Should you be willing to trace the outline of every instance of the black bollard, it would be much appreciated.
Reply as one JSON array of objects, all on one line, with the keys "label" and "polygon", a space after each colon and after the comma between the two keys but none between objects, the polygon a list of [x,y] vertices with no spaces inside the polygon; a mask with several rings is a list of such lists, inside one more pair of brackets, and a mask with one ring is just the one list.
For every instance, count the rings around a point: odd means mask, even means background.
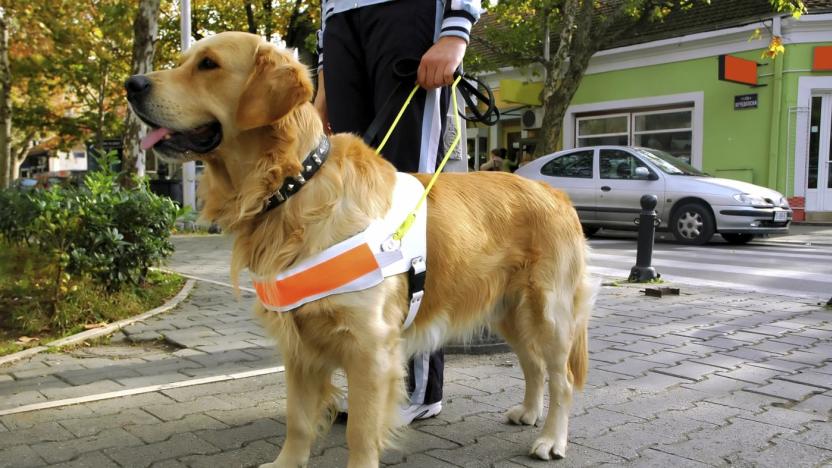
[{"label": "black bollard", "polygon": [[633,282],[647,282],[661,277],[651,265],[657,215],[655,209],[658,201],[656,195],[646,194],[641,197],[640,202],[642,210],[638,220],[639,227],[636,265],[632,268],[628,281]]}]

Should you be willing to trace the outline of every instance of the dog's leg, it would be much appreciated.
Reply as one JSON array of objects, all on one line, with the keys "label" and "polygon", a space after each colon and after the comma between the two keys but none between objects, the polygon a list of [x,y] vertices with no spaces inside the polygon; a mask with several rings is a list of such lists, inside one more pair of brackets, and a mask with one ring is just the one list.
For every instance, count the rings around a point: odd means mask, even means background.
[{"label": "dog's leg", "polygon": [[304,367],[295,359],[286,359],[285,370],[285,376],[287,384],[286,419],[286,438],[278,458],[272,463],[260,465],[260,468],[297,468],[306,466],[317,429],[323,415],[324,407],[332,393],[331,375],[333,371],[321,368]]},{"label": "dog's leg", "polygon": [[348,399],[349,415],[347,423],[346,435],[349,451],[348,468],[378,468],[380,453],[398,418],[398,406],[403,395],[403,372],[401,363],[399,346],[372,346],[365,342],[361,354],[351,357],[345,367],[348,383]]},{"label": "dog's leg", "polygon": [[523,338],[524,333],[521,332],[522,324],[518,321],[521,317],[518,309],[508,315],[498,324],[498,330],[510,345],[517,355],[523,372],[525,383],[525,389],[523,403],[512,407],[506,414],[510,423],[521,425],[535,425],[538,420],[542,418],[543,410],[544,386],[545,380],[544,367],[545,363],[540,356],[540,350],[532,347],[532,341]]},{"label": "dog's leg", "polygon": [[539,324],[537,333],[531,335],[542,352],[549,378],[549,410],[541,434],[532,446],[531,453],[538,458],[546,460],[552,458],[559,459],[565,456],[567,441],[568,420],[572,402],[573,382],[569,375],[568,362],[573,337],[574,321],[572,317],[572,298],[565,298],[566,294],[554,292],[546,295],[546,319]]}]

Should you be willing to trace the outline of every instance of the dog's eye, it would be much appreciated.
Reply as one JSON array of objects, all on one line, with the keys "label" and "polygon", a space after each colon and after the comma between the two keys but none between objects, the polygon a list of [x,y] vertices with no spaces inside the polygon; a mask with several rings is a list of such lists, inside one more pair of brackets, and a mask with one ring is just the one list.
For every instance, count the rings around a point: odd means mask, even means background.
[{"label": "dog's eye", "polygon": [[199,70],[209,70],[219,68],[219,65],[211,59],[207,57],[205,57],[199,62],[198,67]]}]

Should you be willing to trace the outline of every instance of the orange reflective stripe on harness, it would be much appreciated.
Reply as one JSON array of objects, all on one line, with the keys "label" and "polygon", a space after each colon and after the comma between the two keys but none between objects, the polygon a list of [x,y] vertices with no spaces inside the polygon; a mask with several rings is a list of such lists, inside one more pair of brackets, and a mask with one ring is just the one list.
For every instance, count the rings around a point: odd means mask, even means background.
[{"label": "orange reflective stripe on harness", "polygon": [[263,281],[254,280],[254,285],[259,298],[266,306],[277,307],[286,307],[310,297],[320,295],[348,284],[380,268],[375,256],[368,245],[363,243],[334,257],[288,277],[279,280]]}]

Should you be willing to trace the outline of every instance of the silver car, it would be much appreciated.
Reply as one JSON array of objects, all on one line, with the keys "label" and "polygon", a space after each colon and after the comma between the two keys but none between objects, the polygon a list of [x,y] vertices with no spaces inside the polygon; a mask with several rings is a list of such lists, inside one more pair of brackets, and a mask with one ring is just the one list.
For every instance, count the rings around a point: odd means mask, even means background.
[{"label": "silver car", "polygon": [[678,241],[689,244],[703,244],[708,242],[715,233],[720,233],[727,242],[738,244],[748,243],[755,235],[787,232],[793,214],[785,197],[776,191],[741,181],[711,177],[679,159],[663,151],[648,148],[617,146],[595,146],[566,150],[542,157],[518,169],[517,174],[528,178],[542,181],[569,194],[588,235],[592,235],[601,227],[616,229],[633,229],[640,212],[640,197],[645,194],[655,194],[658,198],[657,212],[660,219],[659,230],[670,230]]}]

